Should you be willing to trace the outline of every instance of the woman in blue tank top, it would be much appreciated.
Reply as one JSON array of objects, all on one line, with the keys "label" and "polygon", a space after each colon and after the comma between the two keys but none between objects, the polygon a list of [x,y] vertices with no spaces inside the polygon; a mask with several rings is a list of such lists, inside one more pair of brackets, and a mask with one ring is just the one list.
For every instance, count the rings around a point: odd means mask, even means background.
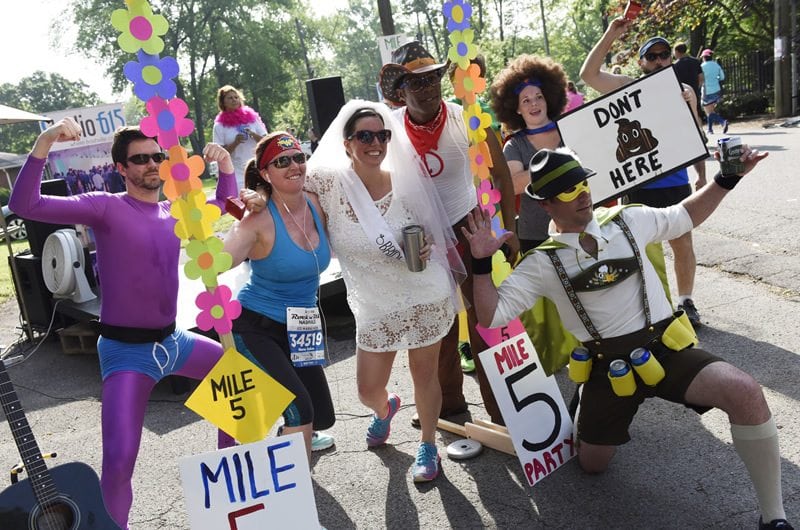
[{"label": "woman in blue tank top", "polygon": [[237,296],[242,306],[242,315],[234,322],[233,333],[238,351],[257,363],[272,377],[297,397],[284,412],[284,434],[303,432],[310,461],[312,431],[330,428],[335,420],[331,396],[321,363],[324,359],[324,332],[317,307],[319,278],[330,262],[330,248],[320,216],[321,209],[317,201],[306,197],[303,191],[306,170],[305,157],[297,140],[284,131],[267,134],[258,144],[255,158],[248,163],[245,178],[247,188],[265,187],[269,193],[268,209],[248,216],[233,226],[225,240],[225,250],[232,255],[234,267],[249,257],[251,268],[251,277]]}]

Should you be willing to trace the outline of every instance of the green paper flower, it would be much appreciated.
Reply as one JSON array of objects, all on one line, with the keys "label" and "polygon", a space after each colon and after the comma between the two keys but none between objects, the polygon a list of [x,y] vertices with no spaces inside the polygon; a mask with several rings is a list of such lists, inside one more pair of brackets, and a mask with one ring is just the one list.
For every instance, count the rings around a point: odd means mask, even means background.
[{"label": "green paper flower", "polygon": [[453,62],[458,64],[461,69],[466,70],[470,64],[470,60],[475,58],[478,53],[477,47],[474,43],[474,30],[470,28],[462,31],[457,30],[450,33],[449,38],[452,45],[448,52],[448,58]]},{"label": "green paper flower", "polygon": [[228,253],[223,251],[224,243],[218,237],[212,237],[204,241],[196,240],[191,240],[186,247],[186,251],[190,259],[184,267],[184,272],[189,279],[194,279],[201,278],[206,287],[215,287],[217,284],[217,276],[231,268],[232,262],[232,256]]}]

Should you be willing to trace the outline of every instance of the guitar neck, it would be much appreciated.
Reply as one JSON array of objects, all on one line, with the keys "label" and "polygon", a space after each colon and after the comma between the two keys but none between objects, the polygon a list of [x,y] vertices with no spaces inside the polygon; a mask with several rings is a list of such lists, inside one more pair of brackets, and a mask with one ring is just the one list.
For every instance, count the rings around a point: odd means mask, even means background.
[{"label": "guitar neck", "polygon": [[34,436],[3,361],[0,358],[0,402],[11,430],[12,434],[34,490],[34,494],[38,502],[43,505],[47,505],[58,494]]}]

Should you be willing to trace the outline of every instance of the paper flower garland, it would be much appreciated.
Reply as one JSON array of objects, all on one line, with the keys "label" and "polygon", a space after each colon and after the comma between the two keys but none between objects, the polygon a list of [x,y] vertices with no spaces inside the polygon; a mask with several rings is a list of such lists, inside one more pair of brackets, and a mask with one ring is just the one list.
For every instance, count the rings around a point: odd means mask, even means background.
[{"label": "paper flower garland", "polygon": [[157,141],[162,148],[169,149],[179,143],[179,136],[188,136],[194,129],[194,122],[186,117],[189,110],[187,104],[182,100],[178,98],[173,99],[168,102],[157,96],[150,99],[145,106],[149,114],[140,123],[140,130],[149,137],[157,137]]},{"label": "paper flower garland", "polygon": [[220,285],[214,289],[199,294],[196,299],[196,305],[202,310],[196,320],[199,328],[204,331],[208,331],[213,328],[219,335],[230,333],[232,329],[232,321],[236,319],[241,313],[242,309],[240,303],[236,300],[232,300],[232,293],[230,288],[224,285]]},{"label": "paper flower garland", "polygon": [[[472,14],[472,6],[465,0],[448,0],[444,2],[442,12],[447,20],[446,26],[450,33],[448,37],[451,43],[447,58],[457,64],[453,82],[455,94],[463,103],[463,114],[470,143],[469,153],[471,172],[481,180],[477,188],[478,202],[481,208],[492,213],[499,210],[500,193],[492,187],[490,169],[493,165],[491,156],[486,139],[486,130],[492,123],[491,115],[483,111],[477,99],[478,94],[486,89],[486,80],[480,76],[480,67],[470,62],[479,54],[474,41],[474,30],[470,28],[469,20]],[[501,217],[495,216],[492,222],[501,230]]]},{"label": "paper flower garland", "polygon": [[164,41],[159,37],[165,35],[168,29],[168,21],[161,15],[154,15],[149,4],[143,0],[128,0],[129,10],[120,9],[113,11],[111,19],[113,27],[122,33],[118,36],[118,44],[122,50],[131,53],[135,53],[141,50],[148,54],[159,54],[164,49]]}]

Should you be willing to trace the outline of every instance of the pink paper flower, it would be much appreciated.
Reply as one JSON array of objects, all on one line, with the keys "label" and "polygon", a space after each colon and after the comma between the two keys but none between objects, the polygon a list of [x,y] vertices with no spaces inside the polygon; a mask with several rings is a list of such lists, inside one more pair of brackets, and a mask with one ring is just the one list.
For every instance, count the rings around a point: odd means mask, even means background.
[{"label": "pink paper flower", "polygon": [[232,328],[232,321],[236,319],[241,313],[242,309],[240,303],[236,300],[231,300],[232,292],[230,288],[224,285],[220,285],[214,289],[200,293],[196,299],[196,306],[202,310],[196,319],[197,327],[204,331],[208,331],[213,328],[218,334],[222,335],[231,332]]},{"label": "pink paper flower", "polygon": [[164,149],[168,149],[178,144],[180,136],[187,136],[194,130],[194,122],[186,117],[189,110],[187,104],[181,98],[173,98],[168,102],[156,96],[147,101],[146,108],[149,115],[143,118],[140,123],[141,132],[150,137],[157,137],[158,142]]},{"label": "pink paper flower", "polygon": [[501,200],[501,195],[499,191],[492,188],[491,180],[487,179],[481,181],[477,188],[478,202],[481,209],[493,215],[496,209],[495,206]]}]

